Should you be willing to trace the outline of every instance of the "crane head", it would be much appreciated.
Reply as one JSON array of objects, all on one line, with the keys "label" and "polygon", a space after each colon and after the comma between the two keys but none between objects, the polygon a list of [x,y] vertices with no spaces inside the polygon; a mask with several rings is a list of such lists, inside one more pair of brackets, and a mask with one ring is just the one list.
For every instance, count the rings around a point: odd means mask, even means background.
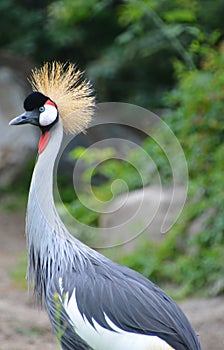
[{"label": "crane head", "polygon": [[57,106],[50,98],[39,92],[35,91],[28,95],[24,102],[24,106],[25,112],[17,117],[10,121],[10,125],[14,125],[31,124],[39,126],[43,131],[49,130],[58,120],[59,118]]},{"label": "crane head", "polygon": [[84,79],[83,78],[83,73],[78,70],[75,65],[71,63],[63,64],[59,62],[55,62],[51,63],[45,63],[41,68],[33,70],[29,81],[31,84],[33,91],[24,101],[24,106],[25,112],[11,121],[9,125],[18,125],[30,123],[31,124],[38,125],[43,131],[48,130],[61,118],[65,132],[74,134],[78,132],[82,132],[87,126],[92,116],[95,106],[95,100],[90,82]]}]

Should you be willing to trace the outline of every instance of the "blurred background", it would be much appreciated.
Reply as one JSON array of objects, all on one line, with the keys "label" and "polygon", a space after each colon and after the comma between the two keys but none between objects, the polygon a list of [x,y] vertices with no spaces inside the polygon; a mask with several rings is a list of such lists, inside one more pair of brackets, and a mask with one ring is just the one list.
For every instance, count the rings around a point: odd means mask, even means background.
[{"label": "blurred background", "polygon": [[[213,298],[220,297],[221,302],[224,291],[224,266],[223,262],[224,222],[223,210],[224,200],[223,182],[224,164],[224,119],[223,115],[224,95],[224,6],[222,0],[129,0],[125,1],[113,0],[56,0],[52,1],[12,0],[0,0],[1,21],[0,52],[0,171],[0,237],[4,272],[7,268],[16,287],[22,284],[26,264],[25,247],[23,242],[24,216],[30,178],[34,166],[38,133],[32,128],[8,128],[8,121],[23,110],[22,102],[30,89],[27,79],[32,68],[48,61],[56,60],[75,62],[91,81],[95,89],[97,102],[122,102],[141,106],[161,116],[174,133],[181,144],[187,160],[189,175],[188,197],[183,212],[176,223],[167,234],[154,239],[157,222],[151,230],[126,248],[104,249],[102,253],[141,272],[167,290],[173,297],[181,299],[188,297]],[[102,200],[111,199],[111,183],[118,177],[127,183],[130,193],[137,193],[143,186],[130,161],[138,158],[138,166],[144,169],[146,165],[136,149],[129,151],[125,165],[113,155],[117,151],[110,147],[91,154],[82,160],[84,169],[83,182],[88,176],[87,171],[96,160],[102,164],[96,168],[92,182],[94,193]],[[104,134],[106,130],[90,131],[86,137],[80,136],[62,161],[58,183],[60,195],[68,211],[86,225],[94,227],[107,224],[98,213],[85,207],[78,199],[72,187],[72,180],[64,169],[70,169],[76,160],[82,156],[86,147]],[[164,152],[148,135],[128,128],[107,130],[109,136],[122,137],[133,140],[154,159],[164,187],[164,202],[158,220],[162,220],[164,208],[169,204],[172,170]],[[90,231],[76,233],[81,240],[94,247],[96,238]],[[148,180],[149,198],[153,202],[156,197],[156,186],[152,177]],[[66,223],[70,221],[59,202],[58,208]],[[218,346],[224,342],[222,333],[216,335]],[[184,194],[180,185],[176,208]],[[118,188],[115,195],[122,196],[123,188]],[[145,115],[141,126],[148,121]],[[19,255],[15,268],[14,258]],[[119,220],[119,212],[113,220]],[[221,326],[219,318],[216,329]],[[10,255],[12,260],[6,262]],[[214,344],[209,345],[215,350]]]}]

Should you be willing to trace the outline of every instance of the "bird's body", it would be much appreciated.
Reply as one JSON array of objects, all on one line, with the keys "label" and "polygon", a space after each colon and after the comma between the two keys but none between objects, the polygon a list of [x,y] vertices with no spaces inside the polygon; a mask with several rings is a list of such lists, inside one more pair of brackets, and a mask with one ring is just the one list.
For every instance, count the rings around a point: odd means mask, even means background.
[{"label": "bird's body", "polygon": [[[51,120],[51,127],[42,126],[45,143],[39,147],[40,152],[32,178],[27,211],[27,244],[29,260],[28,273],[28,281],[34,281],[34,291],[38,301],[43,299],[52,324],[63,350],[172,350],[201,350],[198,339],[189,322],[175,302],[158,287],[140,274],[126,267],[118,265],[80,242],[70,234],[62,222],[55,208],[53,197],[53,174],[55,162],[59,151],[63,136],[63,128],[62,121],[59,114],[57,122]],[[16,124],[15,120],[12,124]]]}]

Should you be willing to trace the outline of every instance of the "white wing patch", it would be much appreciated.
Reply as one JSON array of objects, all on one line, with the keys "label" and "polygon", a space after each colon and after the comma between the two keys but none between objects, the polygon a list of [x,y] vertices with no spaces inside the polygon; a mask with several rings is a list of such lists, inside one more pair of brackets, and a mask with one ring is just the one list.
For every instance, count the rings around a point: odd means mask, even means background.
[{"label": "white wing patch", "polygon": [[42,126],[47,126],[51,124],[55,121],[57,117],[57,112],[58,114],[56,107],[53,106],[48,104],[45,104],[44,107],[45,110],[44,111],[40,113],[39,120],[39,124]]},{"label": "white wing patch", "polygon": [[[74,327],[75,332],[88,344],[95,350],[115,350],[162,350],[175,350],[163,340],[156,336],[152,336],[139,334],[125,331],[116,326],[105,313],[104,315],[107,323],[114,331],[105,328],[98,324],[95,319],[92,319],[94,327],[91,325],[85,316],[82,316],[78,308],[76,299],[75,290],[74,290],[72,295],[68,302],[68,293],[64,293],[65,297],[63,302],[65,310],[67,313]],[[63,291],[62,278],[59,282],[60,290]]]},{"label": "white wing patch", "polygon": [[63,283],[62,277],[60,277],[59,280],[59,286],[61,295],[63,295],[64,292]]}]

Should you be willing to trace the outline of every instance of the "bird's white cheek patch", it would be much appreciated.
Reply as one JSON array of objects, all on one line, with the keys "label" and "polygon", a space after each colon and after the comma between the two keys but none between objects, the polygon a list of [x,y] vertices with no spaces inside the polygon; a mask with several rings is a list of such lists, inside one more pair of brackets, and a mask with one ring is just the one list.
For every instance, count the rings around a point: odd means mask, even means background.
[{"label": "bird's white cheek patch", "polygon": [[57,116],[57,109],[53,105],[45,104],[45,109],[41,114],[40,112],[39,120],[39,124],[42,126],[47,126],[51,124],[56,120]]}]

